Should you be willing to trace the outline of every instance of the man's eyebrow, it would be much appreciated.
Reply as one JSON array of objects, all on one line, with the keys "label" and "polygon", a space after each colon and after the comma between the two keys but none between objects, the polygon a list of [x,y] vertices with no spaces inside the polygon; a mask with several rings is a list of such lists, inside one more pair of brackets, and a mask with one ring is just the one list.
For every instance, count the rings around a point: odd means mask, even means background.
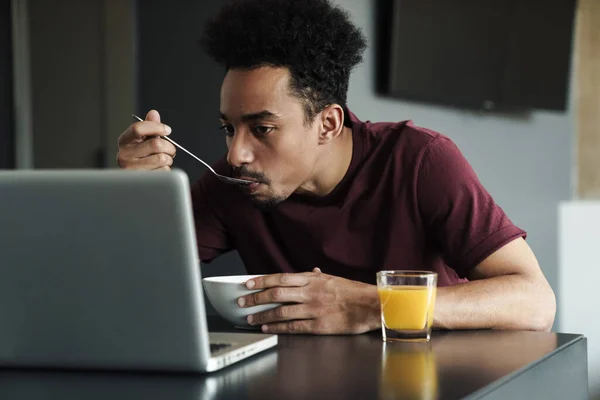
[{"label": "man's eyebrow", "polygon": [[[280,116],[274,113],[267,110],[264,110],[259,112],[242,115],[240,118],[243,122],[247,122],[259,120],[275,120],[280,119]],[[224,113],[220,113],[220,118],[225,121],[229,120]]]}]

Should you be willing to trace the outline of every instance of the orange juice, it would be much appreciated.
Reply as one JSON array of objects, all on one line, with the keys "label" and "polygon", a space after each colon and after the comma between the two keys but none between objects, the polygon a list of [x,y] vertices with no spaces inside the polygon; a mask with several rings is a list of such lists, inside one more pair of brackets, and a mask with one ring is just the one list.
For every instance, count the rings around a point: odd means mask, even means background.
[{"label": "orange juice", "polygon": [[433,320],[433,313],[435,301],[436,287],[416,286],[394,286],[378,288],[378,291],[381,304],[382,314],[385,325],[388,329],[397,330],[420,330],[431,327]]}]

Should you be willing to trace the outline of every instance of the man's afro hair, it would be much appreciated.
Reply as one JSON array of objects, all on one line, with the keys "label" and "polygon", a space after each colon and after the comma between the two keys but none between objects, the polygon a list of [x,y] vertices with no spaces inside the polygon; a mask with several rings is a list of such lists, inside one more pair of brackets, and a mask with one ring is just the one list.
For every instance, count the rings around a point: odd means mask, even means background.
[{"label": "man's afro hair", "polygon": [[362,54],[366,46],[366,41],[360,30],[350,21],[347,13],[327,0],[232,0],[206,25],[201,43],[209,55],[227,69],[250,69],[264,66],[287,67],[291,74],[290,86],[293,94],[304,100],[306,119],[310,123],[316,114],[329,104],[346,105],[350,73],[353,67],[362,61]]}]

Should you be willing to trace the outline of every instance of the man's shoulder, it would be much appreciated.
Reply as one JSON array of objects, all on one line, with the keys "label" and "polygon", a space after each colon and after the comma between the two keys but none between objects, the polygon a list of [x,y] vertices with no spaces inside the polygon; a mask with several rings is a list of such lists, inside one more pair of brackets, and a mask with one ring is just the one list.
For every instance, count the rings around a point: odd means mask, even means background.
[{"label": "man's shoulder", "polygon": [[365,139],[366,147],[378,151],[391,151],[404,160],[408,158],[419,158],[432,143],[441,143],[451,142],[450,138],[439,132],[431,129],[415,125],[411,120],[396,122],[369,122],[365,123]]}]

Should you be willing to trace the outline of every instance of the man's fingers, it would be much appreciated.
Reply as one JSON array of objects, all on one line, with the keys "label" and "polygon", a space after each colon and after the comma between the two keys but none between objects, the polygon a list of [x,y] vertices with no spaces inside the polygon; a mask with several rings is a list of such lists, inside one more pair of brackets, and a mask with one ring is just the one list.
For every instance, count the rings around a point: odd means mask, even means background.
[{"label": "man's fingers", "polygon": [[281,286],[285,287],[288,286],[306,286],[310,280],[310,273],[284,273],[280,274],[274,274],[266,275],[249,280],[246,283],[246,287],[250,289],[260,289]]},{"label": "man's fingers", "polygon": [[146,115],[146,120],[131,124],[119,137],[118,141],[119,151],[117,155],[117,162],[120,167],[125,169],[140,170],[169,170],[176,153],[176,149],[174,145],[160,137],[169,135],[171,132],[171,127],[161,123],[160,114],[155,110],[150,110]]},{"label": "man's fingers", "polygon": [[[160,138],[150,138],[134,146],[128,146],[119,151],[117,158],[118,163],[121,168],[131,169],[137,167],[143,169],[148,169],[144,167],[156,168],[171,165],[177,149],[169,142]],[[147,158],[152,155],[157,155],[153,158]],[[165,154],[161,157],[159,154]],[[153,164],[154,161],[158,164]]]},{"label": "man's fingers", "polygon": [[159,122],[147,121],[141,122],[136,122],[131,125],[131,132],[134,137],[139,138],[144,138],[150,136],[166,136],[170,134],[172,130],[168,125],[163,124]]},{"label": "man's fingers", "polygon": [[157,138],[148,139],[136,146],[134,151],[132,151],[132,155],[139,157],[143,157],[154,154],[163,153],[170,155],[172,157],[174,157],[176,152],[176,148],[173,144],[166,140],[157,137]]},{"label": "man's fingers", "polygon": [[118,140],[118,144],[120,148],[127,145],[140,142],[148,137],[159,136],[166,136],[170,134],[172,130],[169,126],[159,122],[147,121],[142,122],[135,122],[128,127],[120,136]]},{"label": "man's fingers", "polygon": [[153,154],[145,157],[139,158],[119,158],[118,161],[121,168],[129,169],[134,170],[153,170],[158,169],[164,167],[170,167],[173,162],[173,158],[169,155],[165,153],[159,153],[157,154]]},{"label": "man's fingers", "polygon": [[146,115],[145,120],[147,121],[151,121],[160,123],[161,122],[161,118],[160,115],[157,110],[151,109]]},{"label": "man's fingers", "polygon": [[130,125],[119,137],[118,142],[119,147],[132,143],[138,142],[149,136],[164,136],[170,134],[171,128],[161,122],[160,114],[155,110],[150,110],[146,115],[145,121],[135,122]]},{"label": "man's fingers", "polygon": [[150,138],[133,146],[128,146],[119,150],[119,155],[126,163],[130,160],[143,158],[155,154],[164,153],[172,157],[174,157],[176,150],[175,146],[166,140],[157,137],[155,138]]},{"label": "man's fingers", "polygon": [[300,303],[305,301],[305,297],[302,289],[298,288],[276,287],[253,293],[249,295],[243,296],[238,299],[238,305],[241,307],[251,307],[257,305],[276,303],[289,303],[291,302]]},{"label": "man's fingers", "polygon": [[292,305],[283,305],[270,310],[250,315],[247,319],[249,324],[254,325],[259,325],[292,320],[296,320],[311,319],[317,316],[313,308],[305,304],[296,304]]},{"label": "man's fingers", "polygon": [[264,324],[261,328],[264,333],[281,334],[309,334],[320,333],[315,327],[315,322],[314,318],[309,320],[298,320],[283,322],[268,324]]},{"label": "man's fingers", "polygon": [[170,167],[173,162],[173,158],[169,155],[165,153],[156,153],[158,154],[153,154],[145,157],[138,159],[139,165],[149,166],[151,169],[155,169],[163,167]]}]

